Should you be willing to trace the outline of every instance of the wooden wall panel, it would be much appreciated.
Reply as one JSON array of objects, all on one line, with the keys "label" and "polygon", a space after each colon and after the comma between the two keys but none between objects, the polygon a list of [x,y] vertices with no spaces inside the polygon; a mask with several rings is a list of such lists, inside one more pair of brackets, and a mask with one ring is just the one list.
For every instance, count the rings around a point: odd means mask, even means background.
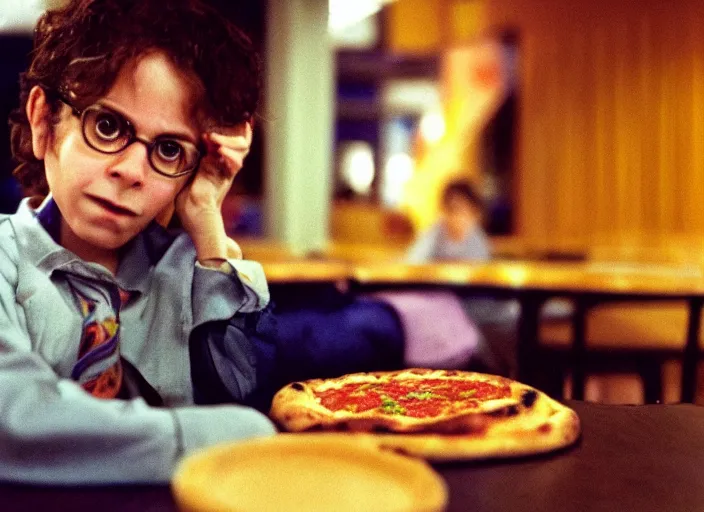
[{"label": "wooden wall panel", "polygon": [[490,0],[485,13],[491,26],[517,26],[521,33],[521,109],[518,190],[519,232],[535,249],[586,248],[596,244],[666,245],[673,243],[688,243],[704,252],[704,29],[704,2],[697,0],[664,1],[558,0]]},{"label": "wooden wall panel", "polygon": [[394,53],[423,55],[440,53],[446,48],[474,41],[486,25],[485,14],[485,4],[487,0],[396,0],[385,8],[384,38],[387,49]]},{"label": "wooden wall panel", "polygon": [[422,0],[399,0],[389,5],[386,10],[385,42],[389,51],[399,54],[413,54],[420,55],[437,53],[444,43],[449,23],[445,18],[445,0],[434,1]]}]

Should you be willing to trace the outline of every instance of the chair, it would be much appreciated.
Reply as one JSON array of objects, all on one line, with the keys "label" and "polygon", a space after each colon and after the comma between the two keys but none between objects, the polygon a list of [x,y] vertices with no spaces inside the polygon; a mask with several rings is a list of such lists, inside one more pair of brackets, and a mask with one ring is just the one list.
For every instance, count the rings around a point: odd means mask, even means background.
[{"label": "chair", "polygon": [[[638,374],[642,384],[646,404],[662,401],[663,391],[662,369],[666,362],[683,358],[687,324],[687,308],[685,303],[665,302],[636,303],[612,303],[595,306],[587,313],[585,338],[587,351],[586,360],[582,361],[588,373],[613,373],[634,372]],[[555,378],[564,379],[566,370],[572,367],[570,347],[572,342],[572,318],[543,318],[540,325],[540,346],[552,366],[561,370]],[[704,342],[704,334],[700,338],[700,348]]]}]

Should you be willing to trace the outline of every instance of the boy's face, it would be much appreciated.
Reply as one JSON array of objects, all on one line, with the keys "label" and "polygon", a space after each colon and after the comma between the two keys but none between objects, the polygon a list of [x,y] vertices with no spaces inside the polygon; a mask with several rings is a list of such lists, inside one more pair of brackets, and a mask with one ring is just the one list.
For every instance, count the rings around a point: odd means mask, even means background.
[{"label": "boy's face", "polygon": [[445,227],[448,233],[453,240],[460,241],[466,237],[470,230],[474,228],[479,221],[479,213],[476,207],[468,200],[460,194],[450,194],[444,204],[442,214]]},{"label": "boy's face", "polygon": [[[44,160],[48,184],[63,217],[61,232],[61,244],[80,255],[92,250],[98,252],[114,252],[138,234],[161,212],[168,209],[189,177],[170,178],[155,172],[149,162],[146,146],[136,141],[117,154],[103,154],[88,146],[84,140],[80,119],[72,114],[69,107],[63,106],[60,123],[47,136],[46,147],[41,156]],[[187,81],[162,53],[151,53],[121,71],[113,87],[98,103],[122,115],[133,124],[137,137],[150,142],[163,134],[176,135],[197,145],[200,135],[193,113],[194,95]],[[35,137],[35,154],[43,152]]]}]

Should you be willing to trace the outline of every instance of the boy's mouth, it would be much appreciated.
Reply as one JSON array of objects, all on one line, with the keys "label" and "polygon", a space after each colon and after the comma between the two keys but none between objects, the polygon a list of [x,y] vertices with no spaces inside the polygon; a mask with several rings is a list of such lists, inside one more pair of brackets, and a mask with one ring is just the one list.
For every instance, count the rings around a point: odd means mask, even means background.
[{"label": "boy's mouth", "polygon": [[93,196],[89,197],[105,209],[117,215],[136,216],[136,213],[128,209],[113,203],[112,202],[102,198]]}]

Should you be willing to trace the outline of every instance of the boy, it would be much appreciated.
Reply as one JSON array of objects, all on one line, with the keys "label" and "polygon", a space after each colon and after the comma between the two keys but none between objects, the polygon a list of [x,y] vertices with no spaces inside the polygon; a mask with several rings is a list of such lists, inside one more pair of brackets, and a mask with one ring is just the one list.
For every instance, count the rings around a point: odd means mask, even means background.
[{"label": "boy", "polygon": [[419,238],[410,249],[406,259],[411,263],[422,263],[441,260],[490,260],[490,249],[488,240],[481,226],[482,203],[481,199],[469,183],[462,181],[453,181],[447,185],[442,194],[442,218]]},{"label": "boy", "polygon": [[[239,250],[226,236],[219,208],[248,150],[251,139],[251,121],[259,95],[258,63],[244,34],[197,0],[73,0],[65,8],[47,12],[37,24],[32,64],[22,79],[21,108],[11,115],[13,156],[21,163],[15,174],[33,197],[23,202],[17,213],[0,219],[0,480],[51,483],[167,482],[179,457],[191,450],[227,440],[274,434],[273,425],[261,413],[238,405],[203,407],[192,404],[244,399],[254,390],[256,367],[249,337],[269,296],[260,265],[237,259]],[[181,223],[182,231],[163,229],[174,216]]]},{"label": "boy", "polygon": [[[491,259],[490,243],[481,225],[483,205],[482,200],[470,183],[464,180],[456,180],[447,184],[443,191],[441,202],[442,211],[441,218],[428,230],[419,237],[407,253],[407,261],[411,263],[426,263],[442,261],[486,261]],[[474,327],[463,329],[467,333],[461,339],[475,339],[474,345],[471,349],[471,356],[466,364],[470,369],[509,376],[516,376],[516,325],[519,310],[516,301],[506,301],[472,295],[464,298],[457,298],[448,293],[443,295],[444,305],[436,297],[434,307],[456,312],[455,321],[461,326],[461,308]]]}]

